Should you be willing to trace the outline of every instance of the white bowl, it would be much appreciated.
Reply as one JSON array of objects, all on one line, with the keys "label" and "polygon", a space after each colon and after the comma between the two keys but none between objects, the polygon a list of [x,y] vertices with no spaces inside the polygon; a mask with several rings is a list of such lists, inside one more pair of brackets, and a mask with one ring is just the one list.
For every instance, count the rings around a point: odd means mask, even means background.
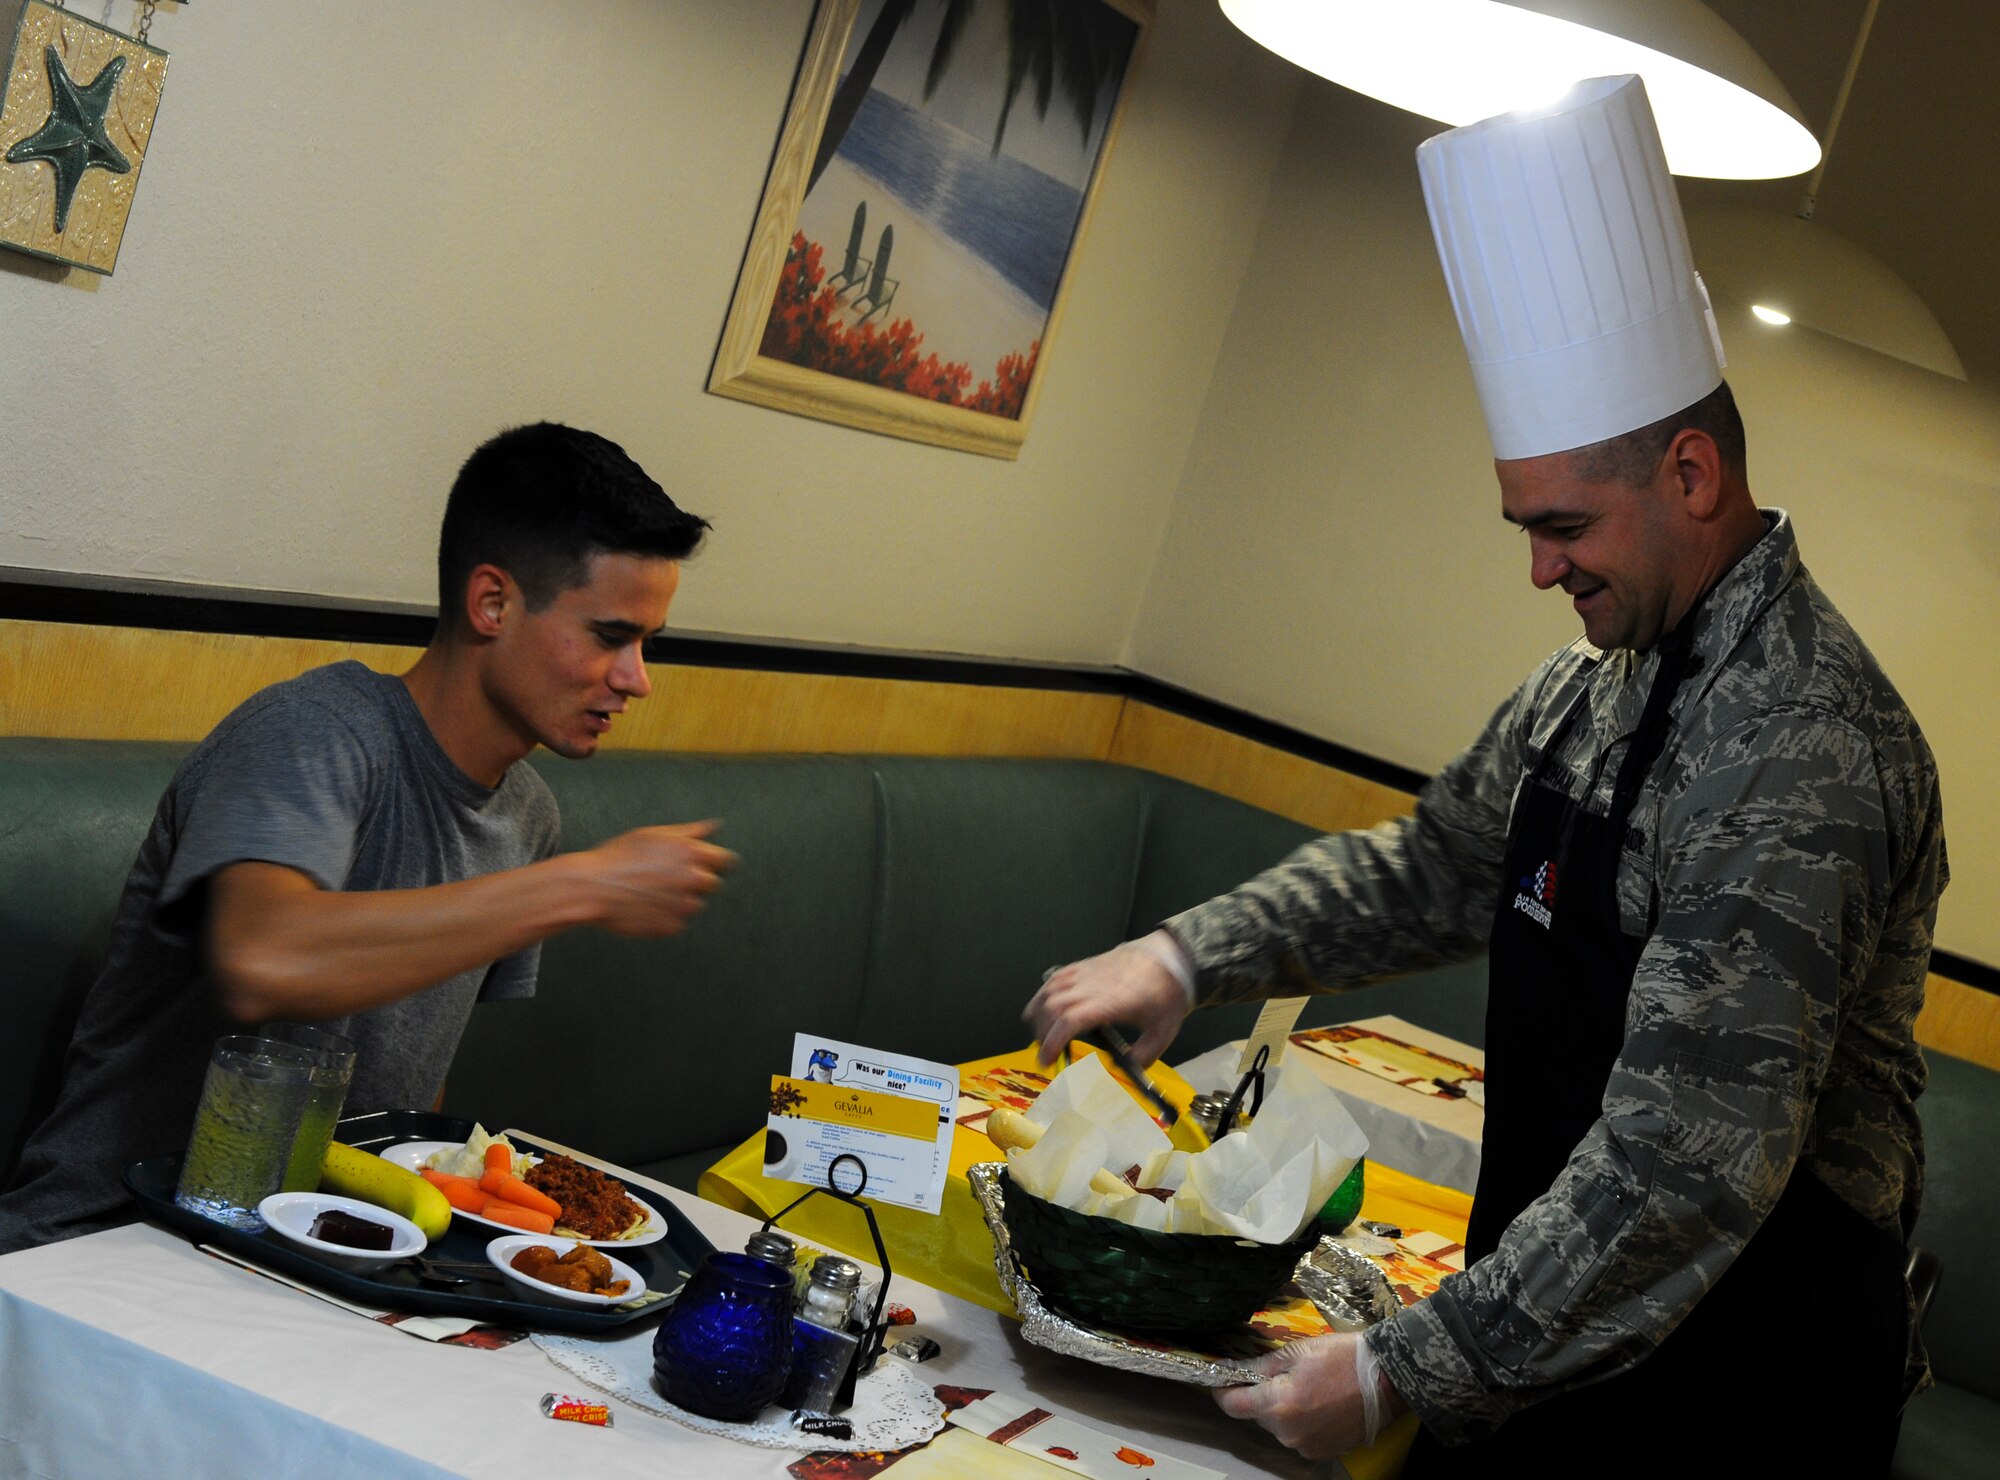
[{"label": "white bowl", "polygon": [[[429,1243],[424,1233],[411,1221],[382,1207],[355,1199],[320,1192],[279,1192],[261,1200],[257,1210],[270,1229],[333,1266],[357,1274],[372,1274],[395,1262],[422,1252]],[[338,1209],[389,1227],[395,1235],[389,1250],[362,1250],[312,1237],[310,1230],[320,1213]]]},{"label": "white bowl", "polygon": [[522,1234],[496,1238],[486,1246],[487,1259],[528,1299],[545,1304],[596,1307],[616,1307],[630,1302],[646,1294],[646,1281],[630,1266],[615,1258],[610,1258],[614,1280],[629,1281],[626,1291],[614,1296],[576,1292],[532,1278],[513,1268],[510,1261],[524,1248],[541,1245],[563,1255],[578,1245],[576,1241],[550,1236]]}]

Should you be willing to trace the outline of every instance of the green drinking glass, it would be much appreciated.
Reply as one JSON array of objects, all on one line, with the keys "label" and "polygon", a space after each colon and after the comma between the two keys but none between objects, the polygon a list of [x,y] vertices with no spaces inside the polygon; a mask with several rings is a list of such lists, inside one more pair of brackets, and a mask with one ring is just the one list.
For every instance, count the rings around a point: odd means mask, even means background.
[{"label": "green drinking glass", "polygon": [[1365,1157],[1357,1160],[1349,1173],[1329,1198],[1318,1215],[1319,1222],[1326,1231],[1337,1234],[1345,1230],[1359,1215],[1365,1195]]}]

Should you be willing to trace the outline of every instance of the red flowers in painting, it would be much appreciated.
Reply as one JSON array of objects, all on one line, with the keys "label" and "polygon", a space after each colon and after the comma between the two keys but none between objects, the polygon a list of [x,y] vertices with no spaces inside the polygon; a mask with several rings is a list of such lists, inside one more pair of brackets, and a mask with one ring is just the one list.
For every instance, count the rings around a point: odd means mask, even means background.
[{"label": "red flowers in painting", "polygon": [[919,357],[924,337],[907,317],[880,327],[867,323],[847,325],[840,316],[841,301],[835,289],[825,285],[821,246],[796,232],[779,280],[759,350],[763,356],[942,403],[1018,420],[1039,352],[1039,340],[1024,352],[1003,356],[993,377],[969,391],[973,372],[963,363],[942,361],[936,353]]}]

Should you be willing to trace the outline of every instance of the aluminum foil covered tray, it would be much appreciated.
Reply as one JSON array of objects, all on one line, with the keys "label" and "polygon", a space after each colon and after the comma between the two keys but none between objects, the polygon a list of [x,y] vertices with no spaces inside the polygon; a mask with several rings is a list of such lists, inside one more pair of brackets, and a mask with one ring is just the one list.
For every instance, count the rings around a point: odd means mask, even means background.
[{"label": "aluminum foil covered tray", "polygon": [[[994,1240],[996,1270],[1002,1290],[1012,1299],[1022,1320],[1024,1336],[1034,1345],[1107,1366],[1207,1387],[1233,1386],[1261,1380],[1244,1359],[1213,1356],[1139,1336],[1128,1335],[1081,1324],[1050,1308],[1016,1263],[1004,1215],[1002,1178],[1005,1162],[989,1162],[970,1167],[967,1179]],[[1368,1258],[1326,1237],[1301,1260],[1293,1279],[1335,1331],[1355,1331],[1371,1326],[1402,1308],[1385,1275]]]}]

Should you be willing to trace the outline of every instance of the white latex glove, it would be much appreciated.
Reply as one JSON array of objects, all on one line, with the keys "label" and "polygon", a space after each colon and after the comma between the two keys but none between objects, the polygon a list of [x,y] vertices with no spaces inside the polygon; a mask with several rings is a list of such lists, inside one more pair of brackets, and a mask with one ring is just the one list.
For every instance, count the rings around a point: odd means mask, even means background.
[{"label": "white latex glove", "polygon": [[1288,1447],[1309,1459],[1322,1460],[1373,1444],[1386,1426],[1407,1409],[1400,1396],[1380,1372],[1359,1335],[1340,1334],[1293,1342],[1251,1364],[1267,1376],[1263,1383],[1215,1390],[1216,1401],[1226,1414],[1256,1422]]},{"label": "white latex glove", "polygon": [[1122,1024],[1139,1030],[1132,1051],[1141,1068],[1156,1061],[1172,1040],[1192,1007],[1191,974],[1185,981],[1166,963],[1178,959],[1180,948],[1164,931],[1150,936],[1054,971],[1022,1014],[1035,1031],[1041,1064],[1051,1063],[1071,1041],[1107,1024]]}]

